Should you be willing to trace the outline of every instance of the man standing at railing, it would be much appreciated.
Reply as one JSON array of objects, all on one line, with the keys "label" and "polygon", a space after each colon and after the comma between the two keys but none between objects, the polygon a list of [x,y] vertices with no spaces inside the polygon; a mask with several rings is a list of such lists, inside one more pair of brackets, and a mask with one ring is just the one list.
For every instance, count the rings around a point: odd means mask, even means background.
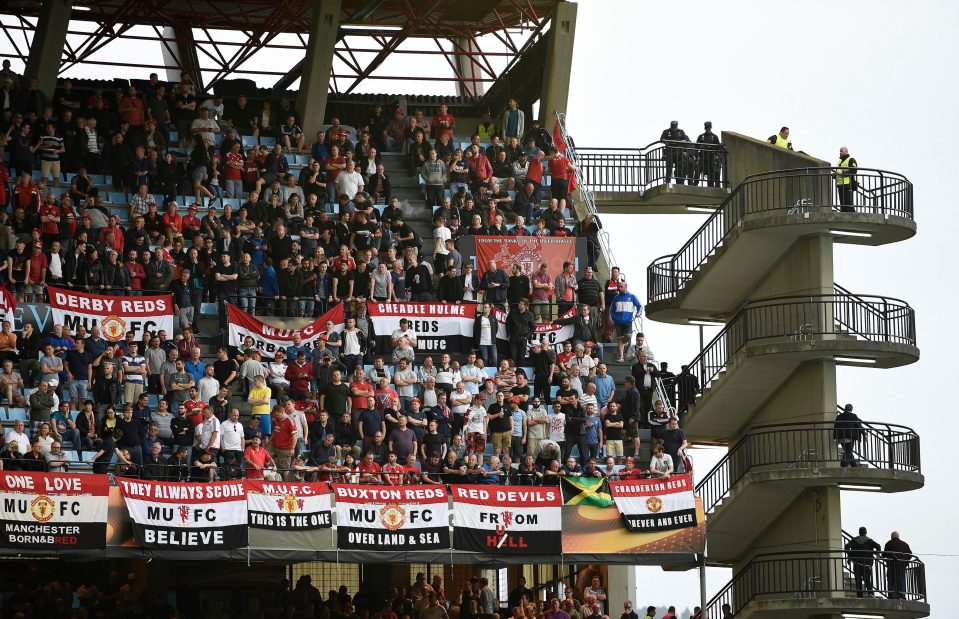
[{"label": "man standing at railing", "polygon": [[867,536],[867,531],[866,527],[860,527],[858,536],[852,538],[844,547],[848,554],[856,581],[857,597],[862,598],[866,594],[871,596],[874,589],[872,576],[874,558],[878,556],[881,549],[878,543]]},{"label": "man standing at railing", "polygon": [[887,573],[888,595],[890,599],[906,598],[906,569],[910,560],[914,558],[910,546],[901,539],[898,531],[892,531],[890,540],[884,545],[882,556],[887,562]]},{"label": "man standing at railing", "polygon": [[670,127],[662,132],[660,139],[665,143],[665,157],[666,167],[665,182],[668,184],[673,175],[674,168],[675,168],[678,184],[683,184],[683,172],[681,169],[681,159],[684,145],[680,143],[690,141],[685,131],[678,127],[679,122],[674,120],[670,122]]},{"label": "man standing at railing", "polygon": [[839,161],[836,167],[838,168],[834,173],[839,198],[840,208],[841,212],[855,212],[854,205],[854,195],[858,187],[858,182],[855,170],[858,166],[856,159],[850,156],[847,147],[844,146],[840,148],[839,157]]},{"label": "man standing at railing", "polygon": [[[696,143],[700,151],[700,156],[703,158],[699,176],[705,176],[708,187],[720,187],[720,177],[721,163],[719,153],[722,148],[719,138],[716,134],[712,132],[712,122],[707,120],[704,124],[704,132],[697,137]],[[696,182],[698,185],[699,179],[697,176]]]},{"label": "man standing at railing", "polygon": [[861,439],[863,432],[863,426],[859,417],[853,413],[853,404],[846,404],[843,410],[838,414],[834,423],[833,437],[842,449],[841,467],[859,467],[854,453],[856,445]]}]

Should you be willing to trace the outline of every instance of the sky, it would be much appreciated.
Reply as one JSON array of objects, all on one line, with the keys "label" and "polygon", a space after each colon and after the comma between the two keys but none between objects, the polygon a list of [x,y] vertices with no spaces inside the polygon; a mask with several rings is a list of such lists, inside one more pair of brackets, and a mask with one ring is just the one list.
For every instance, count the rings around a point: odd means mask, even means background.
[{"label": "sky", "polygon": [[[958,215],[951,178],[959,168],[951,125],[956,116],[959,3],[927,0],[896,2],[888,0],[792,3],[761,1],[674,0],[668,3],[627,0],[585,0],[579,3],[567,122],[577,145],[593,147],[641,147],[655,140],[674,118],[693,137],[709,119],[718,133],[726,129],[763,139],[788,124],[795,148],[834,162],[840,146],[847,146],[860,165],[903,173],[914,183],[918,236],[905,242],[879,247],[835,245],[835,280],[854,292],[902,298],[916,309],[920,362],[893,370],[839,368],[838,400],[854,403],[861,418],[905,425],[920,433],[926,486],[921,490],[897,495],[844,492],[842,525],[849,531],[865,525],[880,544],[896,529],[927,564],[928,599],[935,610],[959,604],[959,590],[951,582],[959,567],[959,536],[952,535],[946,522],[959,504],[948,485],[956,423],[947,386],[953,381],[953,312],[959,302],[956,281]],[[645,297],[645,267],[656,257],[675,252],[703,222],[702,216],[603,216],[617,260],[641,298]],[[699,586],[695,572],[668,575],[654,568],[640,568],[636,605],[673,603],[680,608],[697,604]],[[678,368],[698,353],[698,328],[646,322],[644,329],[657,357]],[[123,75],[146,77],[146,71],[89,66],[69,72],[87,77]],[[701,449],[694,451],[698,472],[708,471],[722,456],[721,449]],[[730,578],[728,570],[710,570],[706,584],[710,596]],[[408,84],[373,81],[363,92],[406,92]],[[123,47],[108,47],[103,51],[117,57],[128,55]],[[433,84],[422,94],[452,94]],[[0,52],[9,52],[6,42],[0,42]]]}]

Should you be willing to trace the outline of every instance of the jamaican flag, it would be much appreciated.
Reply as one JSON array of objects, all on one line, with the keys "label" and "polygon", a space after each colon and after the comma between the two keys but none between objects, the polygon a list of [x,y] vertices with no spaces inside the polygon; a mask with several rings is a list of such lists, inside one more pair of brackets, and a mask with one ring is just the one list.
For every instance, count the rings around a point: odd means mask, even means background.
[{"label": "jamaican flag", "polygon": [[589,505],[599,507],[607,507],[613,505],[613,501],[610,492],[609,484],[605,478],[589,477],[561,477],[561,483],[564,505]]}]

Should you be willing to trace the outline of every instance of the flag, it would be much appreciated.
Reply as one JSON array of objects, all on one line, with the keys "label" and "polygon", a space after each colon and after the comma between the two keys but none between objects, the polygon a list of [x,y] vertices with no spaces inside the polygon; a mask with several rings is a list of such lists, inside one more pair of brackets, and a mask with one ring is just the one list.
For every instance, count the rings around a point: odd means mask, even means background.
[{"label": "flag", "polygon": [[584,477],[561,477],[561,483],[564,505],[589,505],[597,507],[608,507],[614,504],[610,493],[608,481],[604,478]]},{"label": "flag", "polygon": [[13,325],[15,317],[15,312],[17,305],[15,296],[9,291],[5,284],[0,285],[0,317],[4,320],[9,321]]},{"label": "flag", "polygon": [[[553,143],[561,154],[566,155],[566,151],[568,147],[559,123],[558,118],[554,123],[553,132],[552,130]],[[568,192],[571,193],[577,188],[577,179],[575,170],[569,175],[568,186]]]}]

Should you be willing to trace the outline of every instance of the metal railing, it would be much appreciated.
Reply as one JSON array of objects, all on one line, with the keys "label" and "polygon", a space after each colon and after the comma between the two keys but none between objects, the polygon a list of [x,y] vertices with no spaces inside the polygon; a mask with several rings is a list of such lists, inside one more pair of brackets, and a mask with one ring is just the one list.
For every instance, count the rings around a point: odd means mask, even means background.
[{"label": "metal railing", "polygon": [[[554,116],[561,134],[567,146],[565,155],[570,162],[574,164],[575,168],[574,172],[581,197],[588,213],[598,218],[598,211],[592,189],[587,183],[582,161],[572,139],[567,132],[566,123],[566,115],[562,112],[554,111]],[[599,245],[608,270],[619,264],[614,257],[608,232],[601,228],[598,235]],[[638,313],[634,320],[634,331],[643,333],[643,323],[642,314]]]},{"label": "metal railing", "polygon": [[[705,389],[726,367],[727,361],[747,344],[783,342],[798,342],[810,339],[853,339],[865,341],[912,345],[916,343],[914,310],[906,302],[896,299],[870,295],[829,294],[823,295],[788,296],[767,298],[749,302],[738,311],[677,378],[678,384],[697,382],[699,389]],[[681,409],[691,403],[691,397],[681,403]]]},{"label": "metal railing", "polygon": [[[802,599],[814,600],[825,597],[840,597],[853,598],[860,594],[867,595],[878,594],[882,597],[919,602],[926,602],[924,563],[914,556],[897,553],[883,553],[881,558],[864,563],[852,553],[840,550],[829,550],[820,552],[777,553],[757,556],[707,603],[706,616],[721,617],[723,604],[729,604],[732,613],[736,614],[753,600],[786,599],[793,603]],[[863,576],[861,584],[846,568],[857,559],[861,562],[857,566]]]},{"label": "metal railing", "polygon": [[[843,453],[834,437],[835,424],[831,422],[798,422],[796,423],[763,425],[750,428],[742,438],[730,447],[726,455],[697,485],[696,492],[702,499],[707,513],[711,511],[728,496],[732,488],[749,473],[763,467],[805,468],[814,466],[839,465]],[[859,464],[874,468],[919,473],[920,469],[920,447],[919,438],[915,431],[908,427],[878,422],[862,422],[863,431],[853,451]]]},{"label": "metal railing", "polygon": [[721,145],[696,144],[682,141],[656,141],[640,149],[632,148],[579,148],[578,153],[584,185],[593,191],[612,192],[643,192],[652,187],[674,182],[715,187],[727,187],[727,150]]},{"label": "metal railing", "polygon": [[702,267],[706,260],[718,250],[730,233],[747,215],[774,212],[801,218],[812,209],[844,210],[857,213],[889,215],[913,219],[913,184],[902,175],[877,169],[857,168],[857,188],[847,195],[834,181],[839,168],[803,168],[763,173],[750,176],[737,186],[729,196],[683,246],[677,253],[657,258],[647,267],[648,298],[651,303],[676,296]]}]

